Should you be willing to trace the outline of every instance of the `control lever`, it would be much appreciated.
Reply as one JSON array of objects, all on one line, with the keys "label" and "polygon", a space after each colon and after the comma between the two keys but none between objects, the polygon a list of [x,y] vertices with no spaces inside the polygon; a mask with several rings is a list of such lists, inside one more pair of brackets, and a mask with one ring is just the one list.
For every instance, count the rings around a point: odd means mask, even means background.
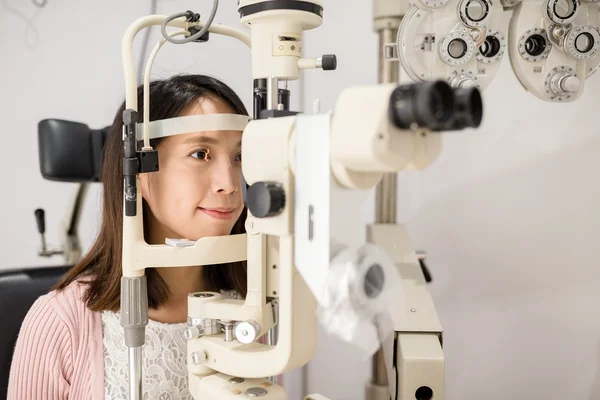
[{"label": "control lever", "polygon": [[430,283],[432,281],[432,277],[425,263],[426,255],[426,253],[422,252],[417,252],[417,254],[419,261],[420,266],[425,279],[426,283]]},{"label": "control lever", "polygon": [[45,211],[41,208],[35,210],[35,214],[37,225],[38,231],[41,236],[41,244],[42,242],[41,248],[38,252],[38,256],[49,257],[58,254],[64,254],[63,250],[52,248],[54,247],[48,247],[46,243],[45,234]]}]

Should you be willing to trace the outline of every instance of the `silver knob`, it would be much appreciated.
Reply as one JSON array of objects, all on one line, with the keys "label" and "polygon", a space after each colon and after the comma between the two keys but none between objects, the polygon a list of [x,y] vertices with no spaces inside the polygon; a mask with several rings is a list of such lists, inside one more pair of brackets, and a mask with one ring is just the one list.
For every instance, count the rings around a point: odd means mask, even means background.
[{"label": "silver knob", "polygon": [[248,397],[261,397],[267,395],[268,391],[266,389],[259,387],[254,387],[247,389],[246,392],[245,392]]},{"label": "silver knob", "polygon": [[260,325],[255,321],[246,321],[240,322],[236,325],[235,330],[235,335],[238,341],[244,344],[249,344],[255,341],[260,333]]},{"label": "silver knob", "polygon": [[202,336],[203,335],[203,331],[202,327],[196,326],[189,326],[184,332],[184,338],[187,340],[191,340],[196,339]]},{"label": "silver knob", "polygon": [[570,73],[561,72],[554,75],[551,80],[551,90],[557,94],[574,93],[578,91],[580,87],[580,81],[578,77]]},{"label": "silver knob", "polygon": [[453,79],[451,83],[451,86],[455,88],[462,88],[477,87],[477,85],[473,79],[463,76],[458,76]]},{"label": "silver knob", "polygon": [[206,360],[206,354],[203,352],[193,352],[191,355],[191,359],[193,364],[195,365],[199,365],[204,363]]}]

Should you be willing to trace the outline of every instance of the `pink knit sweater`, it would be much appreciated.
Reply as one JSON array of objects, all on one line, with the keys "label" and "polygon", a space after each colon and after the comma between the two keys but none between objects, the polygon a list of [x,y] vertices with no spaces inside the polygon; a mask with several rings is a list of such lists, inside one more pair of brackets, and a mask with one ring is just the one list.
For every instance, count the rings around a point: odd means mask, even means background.
[{"label": "pink knit sweater", "polygon": [[24,319],[17,341],[10,373],[7,400],[89,400],[104,400],[104,367],[101,313],[91,311],[81,299],[85,289],[84,285],[75,281],[62,292],[53,291],[37,299]]}]

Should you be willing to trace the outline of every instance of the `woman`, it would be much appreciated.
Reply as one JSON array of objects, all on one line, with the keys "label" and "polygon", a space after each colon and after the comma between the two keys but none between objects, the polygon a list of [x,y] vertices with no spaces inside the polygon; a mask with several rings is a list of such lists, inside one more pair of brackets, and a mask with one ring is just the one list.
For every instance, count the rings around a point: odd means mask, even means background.
[{"label": "woman", "polygon": [[[124,103],[116,115],[104,148],[103,175],[103,214],[101,228],[97,239],[85,257],[58,282],[51,292],[36,301],[25,318],[17,342],[10,375],[8,394],[9,400],[62,399],[127,399],[127,353],[119,320],[123,209],[122,142],[122,118]],[[243,233],[246,214],[241,193],[241,131],[216,131],[184,134],[152,140],[151,144],[159,153],[159,172],[139,174],[143,199],[145,238],[149,244],[165,244],[165,238],[185,238],[198,241],[201,237]],[[192,399],[188,389],[186,361],[186,344],[182,336],[187,320],[187,297],[189,292],[206,291],[226,291],[242,298],[246,295],[246,263],[240,262],[215,266],[146,269],[148,288],[149,322],[147,326],[143,360],[144,381],[143,386],[144,399]],[[210,77],[195,75],[184,75],[150,83],[150,121],[196,114],[231,113],[247,115],[247,111],[238,96],[225,84]],[[138,110],[142,110],[143,87],[138,87]]]}]

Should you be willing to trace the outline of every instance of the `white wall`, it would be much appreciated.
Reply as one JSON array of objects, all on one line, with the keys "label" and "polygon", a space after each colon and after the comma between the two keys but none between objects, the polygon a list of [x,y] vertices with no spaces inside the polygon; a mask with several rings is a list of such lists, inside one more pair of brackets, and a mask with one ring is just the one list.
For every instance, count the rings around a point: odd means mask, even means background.
[{"label": "white wall", "polygon": [[[399,180],[399,218],[407,223],[417,248],[426,250],[435,281],[430,287],[445,330],[445,351],[447,359],[447,400],[524,398],[537,399],[600,399],[600,319],[595,317],[600,306],[600,275],[598,245],[600,186],[596,177],[600,166],[600,132],[597,123],[600,83],[598,75],[587,84],[586,94],[577,103],[556,105],[542,102],[522,90],[506,61],[497,79],[485,93],[485,119],[481,130],[445,134],[443,154],[432,167],[421,173],[403,174]],[[46,208],[48,242],[58,243],[57,225],[75,185],[43,181],[39,171],[37,147],[37,122],[44,118],[62,118],[85,122],[96,129],[110,123],[124,95],[119,42],[127,25],[150,10],[150,2],[105,0],[101,2],[50,1],[32,22],[39,39],[32,49],[25,45],[26,22],[6,9],[7,5],[30,17],[38,10],[27,1],[5,0],[0,6],[0,104],[5,132],[0,167],[4,187],[0,210],[1,268],[61,263],[60,256],[47,261],[36,256],[39,244],[33,212],[36,207]],[[369,0],[327,0],[324,26],[305,35],[305,56],[337,53],[339,64],[336,72],[306,71],[304,97],[307,110],[314,98],[321,98],[322,110],[333,109],[337,95],[345,86],[376,83],[376,37],[371,28],[371,6]],[[243,45],[229,39],[194,45],[165,47],[158,57],[154,77],[167,76],[180,71],[214,75],[229,83],[251,109],[249,54]],[[320,333],[319,352],[308,368],[309,392],[321,392],[333,399],[363,399],[363,388],[371,368],[352,347]],[[348,243],[359,245],[364,239],[364,224],[373,220],[373,194],[337,195],[336,234]],[[80,230],[85,250],[96,233],[100,212],[100,192],[97,186],[90,190]],[[160,13],[170,13],[191,8],[208,14],[208,1],[159,1]],[[234,1],[221,1],[217,21],[239,27]],[[160,38],[155,28],[150,44]],[[356,215],[355,221],[347,218],[343,211]]]},{"label": "white wall", "polygon": [[[600,298],[599,210],[600,132],[598,122],[600,75],[587,82],[584,97],[572,104],[548,104],[523,91],[506,60],[498,77],[484,93],[484,121],[480,130],[444,134],[442,156],[426,171],[400,174],[398,192],[398,219],[406,223],[417,248],[428,251],[428,264],[435,280],[429,287],[445,330],[447,400],[562,399],[600,399]],[[370,0],[327,1],[324,26],[305,35],[305,54],[337,53],[339,69],[333,73],[315,71],[305,75],[305,106],[319,96],[323,110],[332,109],[339,92],[346,86],[377,83],[377,36],[372,32]],[[319,353],[309,366],[309,391],[323,393],[332,399],[361,400],[370,371],[368,363],[356,368],[361,360],[357,351],[320,331]],[[374,221],[374,194],[337,194],[334,233],[354,245],[364,242],[364,224]],[[357,218],[352,222],[345,216],[349,213]]]}]

